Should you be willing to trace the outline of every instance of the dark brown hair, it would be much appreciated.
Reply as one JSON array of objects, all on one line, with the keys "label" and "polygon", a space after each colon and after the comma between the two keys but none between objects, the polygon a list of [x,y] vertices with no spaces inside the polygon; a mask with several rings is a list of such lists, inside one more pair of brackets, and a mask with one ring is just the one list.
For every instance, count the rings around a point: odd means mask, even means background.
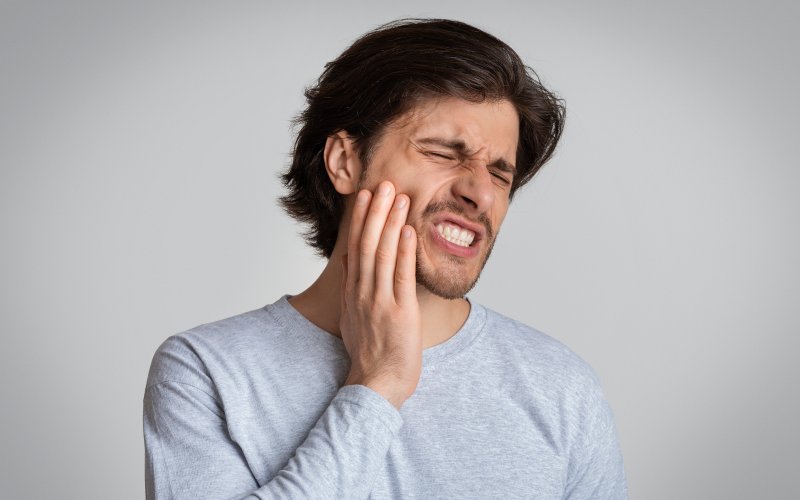
[{"label": "dark brown hair", "polygon": [[291,217],[310,226],[305,235],[307,242],[326,258],[332,254],[344,208],[344,199],[333,187],[325,169],[323,152],[327,138],[341,129],[355,139],[363,165],[368,165],[370,154],[386,125],[410,109],[422,99],[439,96],[454,96],[474,102],[506,99],[514,105],[519,116],[519,141],[516,160],[517,171],[511,187],[511,195],[529,180],[551,156],[562,133],[565,113],[564,103],[541,84],[535,72],[524,64],[514,50],[492,35],[462,22],[437,19],[407,19],[388,23],[362,36],[335,60],[327,64],[316,85],[306,89],[307,107],[295,121],[300,128],[295,142],[291,166],[281,177],[289,192],[279,200]]}]

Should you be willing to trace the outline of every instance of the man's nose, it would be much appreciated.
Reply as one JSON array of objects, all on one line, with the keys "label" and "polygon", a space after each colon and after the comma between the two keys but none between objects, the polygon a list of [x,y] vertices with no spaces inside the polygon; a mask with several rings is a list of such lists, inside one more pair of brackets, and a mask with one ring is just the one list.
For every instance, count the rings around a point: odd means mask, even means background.
[{"label": "man's nose", "polygon": [[465,210],[466,214],[473,217],[476,217],[488,211],[493,205],[495,198],[495,189],[492,181],[492,177],[485,163],[480,161],[473,161],[470,165],[453,185],[453,193],[455,197]]}]

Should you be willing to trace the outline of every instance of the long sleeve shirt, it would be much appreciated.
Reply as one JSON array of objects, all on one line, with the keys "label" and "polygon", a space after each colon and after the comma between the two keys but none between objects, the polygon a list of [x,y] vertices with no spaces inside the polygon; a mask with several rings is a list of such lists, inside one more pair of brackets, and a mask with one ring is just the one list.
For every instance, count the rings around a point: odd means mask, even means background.
[{"label": "long sleeve shirt", "polygon": [[361,385],[342,386],[349,370],[349,359],[341,340],[315,326],[293,308],[285,296],[272,305],[174,335],[161,344],[153,359],[144,397],[144,430],[146,454],[146,490],[148,499],[397,498],[470,498],[621,499],[627,497],[625,477],[613,419],[595,374],[587,364],[559,342],[531,328],[474,303],[464,326],[448,341],[424,350],[422,374],[416,391],[399,410],[373,390]]}]

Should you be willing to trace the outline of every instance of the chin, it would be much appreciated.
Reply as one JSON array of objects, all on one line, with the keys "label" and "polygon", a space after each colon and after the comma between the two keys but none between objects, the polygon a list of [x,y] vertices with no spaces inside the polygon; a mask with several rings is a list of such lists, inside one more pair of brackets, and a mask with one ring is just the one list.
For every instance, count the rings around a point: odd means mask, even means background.
[{"label": "chin", "polygon": [[484,256],[480,258],[480,264],[475,268],[465,269],[463,265],[464,261],[460,257],[446,256],[440,264],[425,260],[421,246],[417,248],[416,273],[416,283],[435,295],[448,300],[461,299],[474,288],[486,263],[492,252],[494,241],[493,239],[489,245]]},{"label": "chin", "polygon": [[473,277],[465,279],[463,277],[455,279],[447,273],[440,270],[434,270],[424,269],[418,265],[416,275],[417,283],[436,296],[446,299],[451,300],[464,298],[467,293],[475,287],[479,277],[479,272]]}]

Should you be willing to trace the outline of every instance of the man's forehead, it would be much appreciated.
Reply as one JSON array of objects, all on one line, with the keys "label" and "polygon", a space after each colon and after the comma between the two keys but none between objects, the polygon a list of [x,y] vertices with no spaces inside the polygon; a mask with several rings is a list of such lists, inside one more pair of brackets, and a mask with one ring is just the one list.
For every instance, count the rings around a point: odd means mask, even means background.
[{"label": "man's forehead", "polygon": [[409,141],[419,144],[437,145],[456,149],[467,155],[476,153],[488,147],[494,154],[511,155],[510,161],[514,159],[519,134],[517,112],[508,100],[485,101],[477,103],[461,99],[449,97],[427,100],[415,106],[392,123],[390,127],[408,137]]}]

